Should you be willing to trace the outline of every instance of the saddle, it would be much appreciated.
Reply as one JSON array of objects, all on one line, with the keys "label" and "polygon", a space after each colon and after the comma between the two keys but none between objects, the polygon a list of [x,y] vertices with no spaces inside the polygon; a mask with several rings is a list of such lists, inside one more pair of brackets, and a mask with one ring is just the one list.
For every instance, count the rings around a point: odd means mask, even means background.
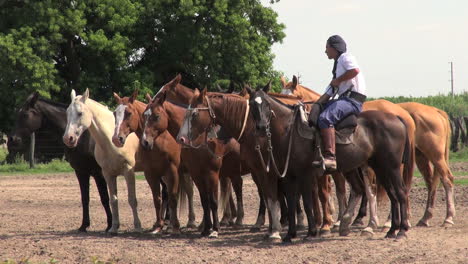
[{"label": "saddle", "polygon": [[[336,144],[346,145],[347,144],[351,144],[353,141],[353,136],[357,126],[357,117],[354,113],[346,117],[339,122],[335,127],[335,134]],[[316,135],[315,134],[319,130],[317,126],[309,127],[308,114],[305,110],[303,106],[300,106],[300,116],[301,122],[296,122],[296,128],[298,132],[301,137],[309,139],[313,139]]]}]

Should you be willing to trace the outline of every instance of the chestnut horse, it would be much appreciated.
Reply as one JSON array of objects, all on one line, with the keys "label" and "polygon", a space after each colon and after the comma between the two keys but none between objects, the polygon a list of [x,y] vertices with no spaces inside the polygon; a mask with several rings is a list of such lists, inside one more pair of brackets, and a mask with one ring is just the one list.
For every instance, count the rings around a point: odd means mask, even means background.
[{"label": "chestnut horse", "polygon": [[[401,176],[400,167],[403,162],[405,170],[409,168],[408,163],[409,145],[406,126],[403,120],[394,115],[377,111],[365,111],[358,116],[357,125],[353,140],[354,144],[338,145],[336,151],[338,170],[344,173],[348,179],[357,175],[366,173],[368,165],[376,172],[377,181],[384,186],[391,201],[392,225],[386,236],[388,238],[404,238],[409,228],[407,216],[407,195],[406,188]],[[279,168],[286,177],[290,177],[290,195],[294,197],[295,192],[303,180],[304,168],[308,168],[316,156],[315,145],[307,139],[294,136],[295,124],[302,121],[298,111],[271,98],[267,93],[270,87],[268,84],[263,90],[258,90],[251,93],[250,98],[251,111],[258,131],[266,131],[267,137],[271,137],[272,145],[270,152],[273,166],[275,159],[286,165]],[[352,198],[356,195],[352,189],[349,205],[340,225],[340,235],[347,235],[349,230],[343,222],[350,222],[357,200]],[[290,203],[295,198],[289,197]],[[288,167],[290,161],[292,165]],[[398,235],[395,230],[399,230]]]},{"label": "chestnut horse", "polygon": [[73,89],[71,93],[71,102],[67,110],[67,125],[64,133],[63,140],[66,146],[72,148],[76,147],[80,138],[87,129],[96,143],[94,150],[94,154],[97,162],[100,166],[108,187],[112,212],[112,226],[109,232],[116,233],[120,227],[117,194],[117,176],[124,175],[127,184],[128,194],[128,200],[133,214],[135,231],[141,231],[141,223],[138,215],[135,185],[135,171],[138,171],[137,165],[136,154],[138,150],[139,142],[138,138],[134,133],[129,136],[122,148],[117,148],[112,142],[112,136],[115,124],[113,113],[107,109],[107,107],[89,98],[89,90],[86,89],[85,93],[78,97]]},{"label": "chestnut horse", "polygon": [[[184,180],[179,177],[184,177],[183,170],[181,175],[179,174],[180,158],[180,146],[169,133],[163,133],[150,145],[145,145],[141,144],[138,153],[146,179],[151,189],[156,213],[156,220],[152,231],[153,235],[158,233],[163,229],[162,202],[160,188],[161,180],[164,180],[168,189],[168,200],[170,211],[170,221],[173,233],[178,233],[180,225],[177,217],[178,189],[180,181],[184,186]],[[114,93],[114,98],[118,105],[114,111],[115,121],[115,129],[112,139],[114,144],[118,147],[122,147],[125,143],[126,139],[130,133],[135,132],[141,141],[143,130],[143,123],[142,116],[147,105],[137,100],[138,90],[135,90],[131,97],[127,97],[121,98],[118,94]],[[193,191],[190,191],[190,184],[183,189],[188,189],[189,211],[189,218],[188,227],[194,227],[195,215],[193,209]]]},{"label": "chestnut horse", "polygon": [[[79,183],[81,193],[82,213],[82,223],[78,230],[86,233],[86,229],[90,226],[89,205],[89,184],[90,176],[93,176],[97,186],[102,204],[105,210],[107,217],[107,225],[106,232],[112,227],[112,215],[109,204],[109,196],[105,179],[102,174],[101,169],[94,156],[94,149],[95,143],[86,130],[78,143],[77,147],[74,149],[65,148],[65,155],[66,159],[74,170]],[[62,135],[67,124],[66,117],[66,111],[67,105],[45,99],[40,97],[38,92],[34,92],[28,97],[23,105],[18,111],[14,130],[11,136],[11,140],[15,141],[26,136],[40,129],[46,120],[53,124],[56,130]]]},{"label": "chestnut horse", "polygon": [[[199,191],[204,213],[202,231],[202,236],[217,237],[219,230],[219,223],[217,210],[218,206],[218,183],[221,178],[223,207],[229,193],[223,183],[223,178],[228,178],[232,181],[234,189],[236,193],[238,208],[237,213],[236,225],[242,225],[244,213],[243,208],[241,170],[239,152],[239,144],[232,139],[221,140],[217,139],[213,139],[199,145],[195,148],[192,146],[183,148],[181,153],[182,161],[187,168]],[[180,101],[186,102],[193,96],[193,92],[176,94],[174,89],[183,90],[189,89],[180,85],[180,76],[177,77],[164,86],[153,99],[149,97],[147,98],[150,102],[145,113],[145,126],[142,143],[148,142],[148,144],[162,133],[170,133],[176,137],[180,127],[186,110]],[[175,98],[172,103],[166,102],[166,94],[168,100]],[[190,98],[183,98],[185,94]]]},{"label": "chestnut horse", "polygon": [[429,226],[429,220],[432,218],[436,191],[441,179],[445,190],[447,211],[443,226],[450,226],[454,225],[453,218],[455,216],[454,193],[454,178],[448,165],[449,155],[449,146],[451,131],[449,119],[448,115],[443,111],[437,108],[413,102],[397,104],[410,113],[416,124],[415,138],[416,152],[416,164],[424,178],[428,189],[428,194],[427,203],[424,215],[417,224],[419,226]]}]

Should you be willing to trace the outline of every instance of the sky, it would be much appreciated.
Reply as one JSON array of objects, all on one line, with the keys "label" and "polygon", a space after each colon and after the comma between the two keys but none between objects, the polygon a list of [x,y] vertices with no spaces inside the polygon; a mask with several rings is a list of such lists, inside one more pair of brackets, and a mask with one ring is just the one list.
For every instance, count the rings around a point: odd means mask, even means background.
[{"label": "sky", "polygon": [[300,76],[300,84],[322,93],[331,80],[333,61],[328,59],[325,53],[325,44],[329,36],[337,34],[342,36],[347,43],[348,51],[355,56],[366,81],[367,95],[371,97],[396,96],[411,96],[416,97],[443,94],[447,94],[451,91],[450,76],[450,62],[453,62],[454,86],[455,94],[468,92],[468,0],[330,0],[324,1],[302,0],[281,0],[277,3],[271,5],[268,0],[262,0],[263,5],[273,8],[278,14],[278,21],[286,26],[286,35],[282,43],[274,44],[271,51],[275,54],[274,69],[284,72],[288,79],[292,79],[293,74]]}]

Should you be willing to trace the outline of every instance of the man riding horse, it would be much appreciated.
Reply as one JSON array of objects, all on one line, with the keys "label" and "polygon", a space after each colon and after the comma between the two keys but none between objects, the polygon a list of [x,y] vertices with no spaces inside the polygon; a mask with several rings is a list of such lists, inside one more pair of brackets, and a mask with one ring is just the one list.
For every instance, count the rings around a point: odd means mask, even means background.
[{"label": "man riding horse", "polygon": [[[323,110],[319,115],[317,124],[320,129],[324,147],[323,152],[324,159],[323,161],[327,170],[331,171],[336,170],[335,145],[335,125],[346,117],[352,114],[359,114],[362,110],[362,105],[365,100],[365,83],[363,74],[360,70],[356,60],[354,56],[347,52],[346,44],[342,37],[334,35],[327,40],[325,52],[329,59],[334,59],[333,74],[333,78],[325,92],[317,102],[319,107],[323,106]],[[337,93],[339,97],[335,100],[331,100]]]}]

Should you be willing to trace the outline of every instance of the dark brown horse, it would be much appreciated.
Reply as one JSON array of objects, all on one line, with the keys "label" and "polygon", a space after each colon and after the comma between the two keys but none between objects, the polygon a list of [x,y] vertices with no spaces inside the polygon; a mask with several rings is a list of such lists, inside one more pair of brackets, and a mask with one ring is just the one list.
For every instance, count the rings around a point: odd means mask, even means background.
[{"label": "dark brown horse", "polygon": [[[190,187],[184,180],[184,174],[179,175],[180,157],[180,146],[169,133],[163,133],[150,145],[141,145],[138,155],[147,181],[150,187],[152,192],[156,215],[156,220],[151,233],[157,234],[162,230],[163,224],[162,199],[160,189],[162,179],[168,188],[168,200],[170,211],[170,220],[173,232],[177,234],[180,225],[177,216],[177,197],[179,190],[179,182],[181,182],[183,188],[189,195],[189,221],[188,226],[193,228],[195,216],[193,209],[193,192]],[[143,122],[142,117],[143,113],[146,108],[146,104],[136,100],[139,91],[135,90],[131,97],[126,97],[122,98],[114,93],[114,97],[118,105],[114,112],[116,125],[112,140],[117,147],[123,146],[127,137],[130,133],[135,132],[141,141],[143,133]]]},{"label": "dark brown horse", "polygon": [[[101,201],[107,216],[107,225],[106,232],[112,227],[112,215],[109,204],[109,196],[106,183],[101,171],[101,167],[98,165],[94,156],[94,149],[95,143],[86,130],[80,140],[76,148],[72,149],[67,148],[62,144],[65,150],[66,159],[74,170],[80,186],[82,207],[82,223],[78,230],[84,232],[90,226],[89,205],[89,184],[90,176],[93,176],[100,195]],[[59,135],[63,133],[67,124],[66,110],[68,106],[39,97],[39,93],[35,92],[29,96],[21,108],[18,110],[15,127],[10,139],[14,141],[20,138],[27,136],[41,128],[46,120],[53,124]]]},{"label": "dark brown horse", "polygon": [[[378,111],[367,111],[360,114],[357,121],[357,127],[354,135],[353,144],[343,145],[337,145],[337,155],[338,170],[344,173],[347,179],[358,176],[366,179],[365,175],[368,166],[376,173],[377,181],[384,186],[391,200],[392,226],[385,237],[391,238],[398,238],[405,237],[409,228],[407,214],[407,200],[406,187],[401,175],[400,167],[403,162],[405,169],[409,169],[408,158],[410,150],[405,122],[396,116]],[[264,89],[252,92],[250,96],[250,102],[252,114],[256,122],[257,131],[270,130],[272,143],[272,159],[278,161],[280,171],[288,172],[287,176],[297,183],[292,185],[290,195],[294,195],[298,183],[304,174],[304,167],[311,163],[316,156],[316,145],[306,139],[294,134],[297,123],[301,122],[301,117],[296,109],[292,109],[268,96],[269,84]],[[351,196],[347,211],[343,217],[339,233],[346,236],[349,231],[348,226],[354,213],[354,209],[358,200],[353,198],[360,195],[351,189]],[[293,201],[294,196],[288,200]],[[398,235],[395,230],[399,230]]]}]

